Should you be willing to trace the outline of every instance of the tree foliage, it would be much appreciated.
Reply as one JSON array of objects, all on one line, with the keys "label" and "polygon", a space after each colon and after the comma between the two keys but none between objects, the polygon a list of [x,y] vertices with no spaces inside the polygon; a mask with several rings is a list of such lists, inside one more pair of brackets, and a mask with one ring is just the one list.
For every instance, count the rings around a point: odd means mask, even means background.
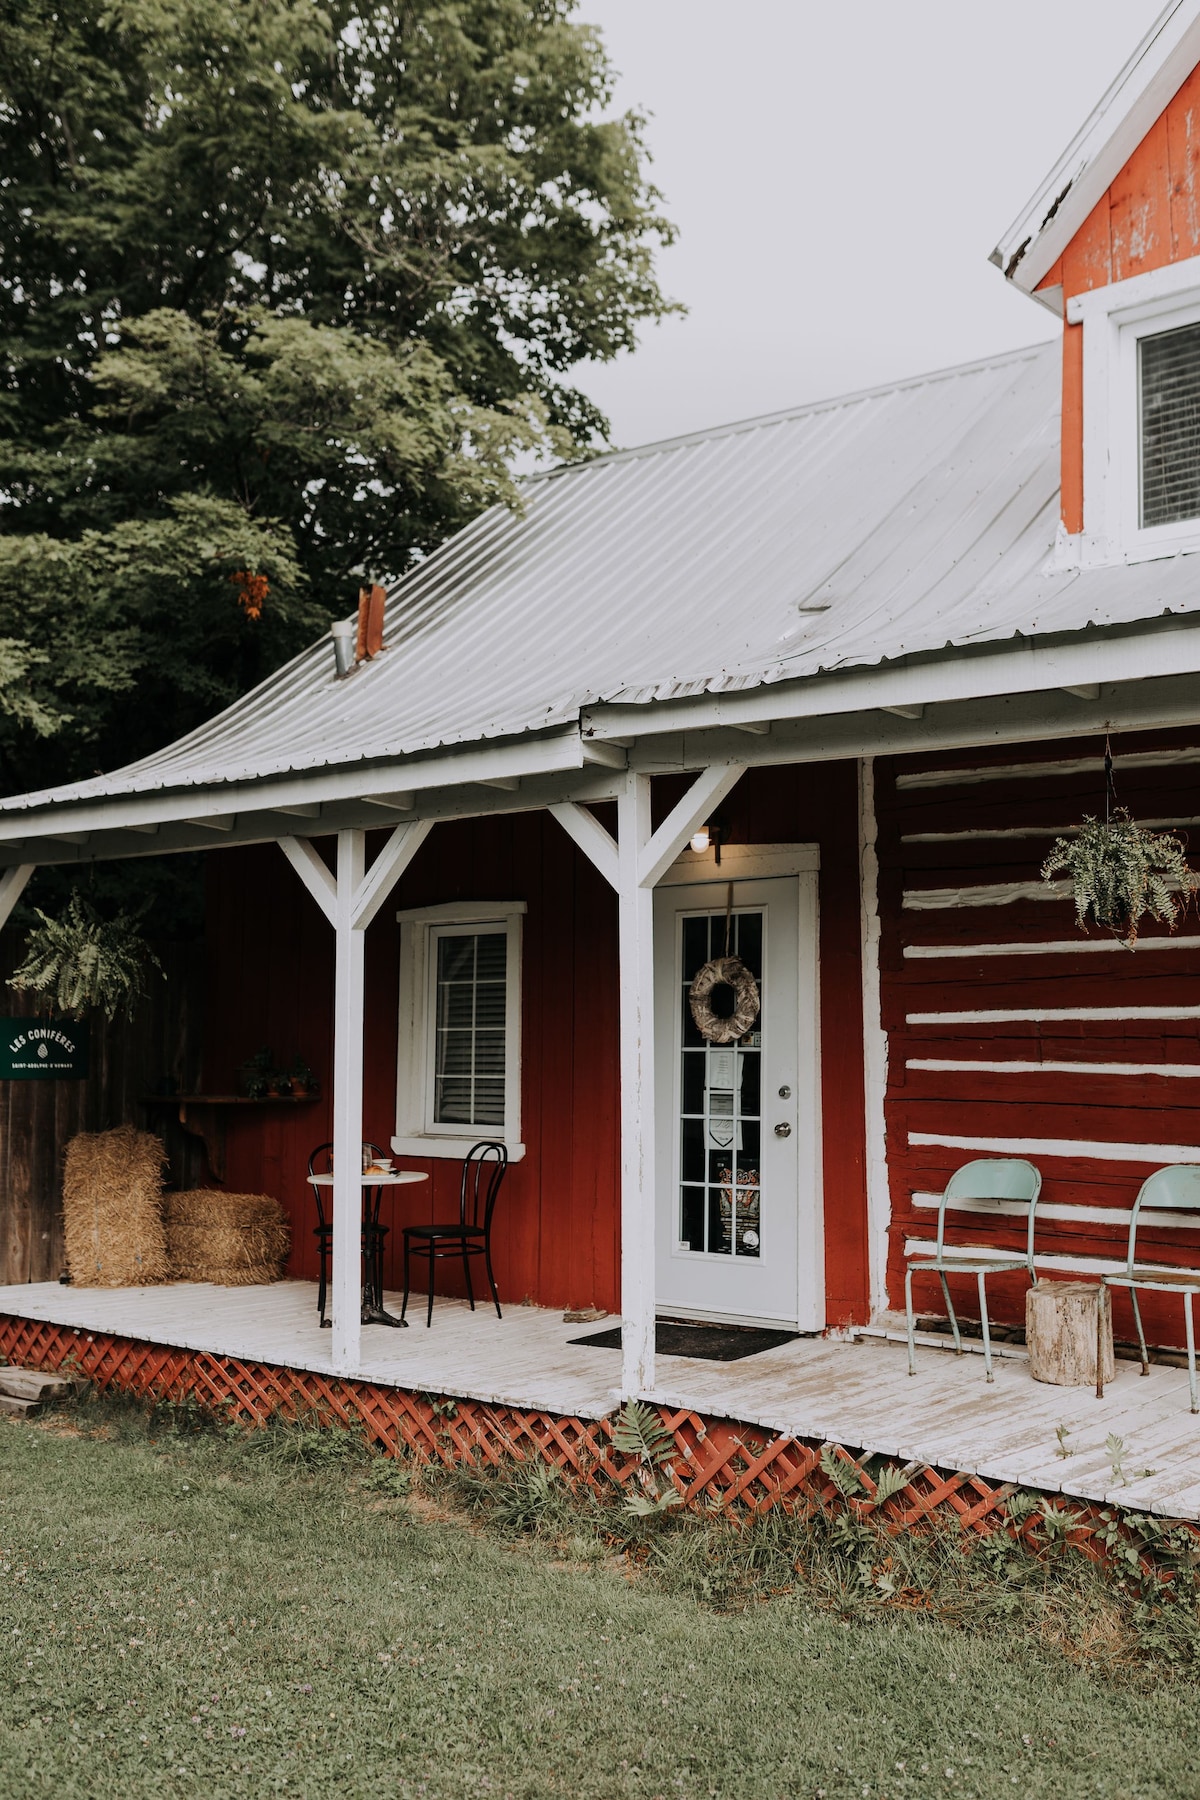
[{"label": "tree foliage", "polygon": [[596,32],[574,20],[572,0],[0,0],[0,784],[11,791],[126,761],[189,728],[264,675],[352,604],[361,571],[395,575],[489,502],[517,503],[510,470],[515,454],[578,453],[605,432],[604,421],[569,381],[572,367],[628,348],[638,324],[667,309],[654,279],[653,251],[669,234],[646,176],[639,118],[607,118],[611,74]]}]

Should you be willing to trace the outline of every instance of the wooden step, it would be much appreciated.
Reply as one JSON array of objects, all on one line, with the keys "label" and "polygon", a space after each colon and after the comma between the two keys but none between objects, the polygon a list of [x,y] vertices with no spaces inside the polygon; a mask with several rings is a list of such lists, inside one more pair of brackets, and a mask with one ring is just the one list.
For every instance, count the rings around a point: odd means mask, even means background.
[{"label": "wooden step", "polygon": [[47,1371],[28,1370],[17,1367],[1,1366],[0,1371],[0,1396],[36,1403],[69,1398],[77,1389],[78,1384],[70,1377]]},{"label": "wooden step", "polygon": [[40,1404],[37,1400],[17,1398],[0,1392],[0,1414],[7,1414],[24,1417],[35,1415],[40,1411]]}]

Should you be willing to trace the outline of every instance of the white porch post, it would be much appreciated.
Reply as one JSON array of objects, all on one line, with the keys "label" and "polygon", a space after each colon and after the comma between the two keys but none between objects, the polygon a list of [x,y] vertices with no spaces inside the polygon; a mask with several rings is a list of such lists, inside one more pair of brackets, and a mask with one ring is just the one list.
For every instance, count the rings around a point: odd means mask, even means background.
[{"label": "white porch post", "polygon": [[332,1360],[334,1373],[355,1373],[360,1363],[361,1317],[361,1158],[363,1110],[365,928],[354,919],[354,901],[365,871],[365,831],[345,830],[338,833],[334,926],[336,935],[334,1022],[333,1220],[331,1293],[332,1311]]},{"label": "white porch post", "polygon": [[655,1377],[655,1217],[653,887],[642,882],[642,853],[651,836],[650,777],[632,773],[618,801],[619,1002],[620,1050],[622,1395],[627,1398],[653,1388]]},{"label": "white porch post", "polygon": [[726,762],[704,768],[657,830],[652,832],[650,776],[630,772],[618,800],[618,840],[616,844],[586,807],[568,801],[549,808],[576,844],[617,891],[619,911],[619,1012],[620,1038],[622,1398],[653,1390],[655,1380],[656,1208],[653,910],[654,890],[696,828],[738,781],[744,765]]},{"label": "white porch post", "polygon": [[331,1293],[332,1310],[332,1362],[335,1373],[354,1374],[359,1366],[361,1339],[361,1160],[363,1106],[365,933],[433,827],[431,821],[415,820],[397,825],[367,874],[365,870],[366,832],[360,828],[338,832],[336,879],[310,840],[286,837],[279,841],[282,851],[335,932],[333,1206]]}]

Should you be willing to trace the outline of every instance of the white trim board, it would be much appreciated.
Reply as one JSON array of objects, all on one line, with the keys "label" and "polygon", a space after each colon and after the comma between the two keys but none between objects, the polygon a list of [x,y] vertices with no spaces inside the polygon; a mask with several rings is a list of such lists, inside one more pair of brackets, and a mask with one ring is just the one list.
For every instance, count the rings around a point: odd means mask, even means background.
[{"label": "white trim board", "polygon": [[[1000,828],[985,828],[903,834],[900,841],[904,844],[938,844],[1039,838],[1077,835],[1083,827],[1077,822],[1052,826],[1035,826]],[[1144,828],[1160,830],[1190,828],[1200,825],[1200,818],[1192,816],[1183,818],[1139,818],[1138,823]]]},{"label": "white trim board", "polygon": [[[1001,780],[1023,779],[1089,773],[1104,774],[1104,764],[1102,755],[1055,761],[1029,761],[1013,764],[980,766],[958,769],[940,769],[901,773],[896,776],[896,789],[908,790],[947,786],[972,785]],[[1113,760],[1118,769],[1177,766],[1200,763],[1200,746],[1157,751],[1122,753]]]},{"label": "white trim board", "polygon": [[[1112,1208],[1083,1204],[1038,1202],[1035,1217],[1056,1222],[1118,1226],[1127,1231],[1133,1217],[1132,1208]],[[964,1199],[954,1202],[948,1211],[1026,1219],[1029,1210],[1025,1202],[1000,1199]],[[1200,1230],[1200,1220],[1194,1215],[1163,1209],[1143,1208],[1139,1220],[1148,1230],[1173,1229]],[[910,1197],[915,1208],[936,1211],[942,1199],[937,1193],[913,1192]]]},{"label": "white trim board", "polygon": [[1030,881],[984,884],[973,886],[905,890],[902,899],[903,909],[912,911],[957,910],[1007,905],[1022,901],[1059,902],[1070,899],[1073,885],[1066,879],[1049,882],[1038,879]]},{"label": "white trim board", "polygon": [[1067,308],[1069,322],[1083,325],[1083,458],[1084,526],[1081,535],[1069,542],[1084,566],[1131,562],[1200,549],[1200,521],[1193,517],[1147,528],[1140,519],[1138,466],[1140,429],[1138,346],[1143,338],[1200,322],[1200,256],[1194,256],[1072,296]]},{"label": "white trim board", "polygon": [[1108,1008],[1101,1007],[988,1009],[906,1014],[906,1025],[995,1023],[1010,1022],[1034,1023],[1081,1020],[1112,1021],[1163,1020],[1200,1018],[1200,1006],[1129,1006]]},{"label": "white trim board", "polygon": [[868,1259],[872,1315],[887,1308],[887,1257],[891,1204],[886,1135],[889,1037],[883,1026],[880,957],[882,929],[878,900],[878,835],[873,758],[859,761],[859,874],[864,1066],[864,1098],[867,1201],[868,1209]]},{"label": "white trim board", "polygon": [[[1035,1268],[1056,1271],[1083,1271],[1095,1274],[1116,1274],[1124,1272],[1128,1266],[1126,1258],[1110,1258],[1085,1254],[1055,1253],[1040,1254],[1035,1252],[1033,1260]],[[961,1244],[954,1246],[954,1253],[966,1257],[975,1254],[985,1253],[988,1258],[998,1261],[1007,1261],[1011,1258],[1014,1272],[1025,1270],[1027,1266],[1024,1253],[1008,1252],[987,1246]],[[931,1257],[937,1253],[936,1239],[906,1238],[904,1244],[905,1257]]]},{"label": "white trim board", "polygon": [[1105,1141],[970,1136],[909,1131],[908,1136],[909,1146],[927,1146],[981,1151],[1032,1159],[1038,1155],[1083,1158],[1104,1161],[1162,1163],[1200,1163],[1200,1145],[1120,1143]]},{"label": "white trim board", "polygon": [[945,959],[962,960],[977,957],[989,958],[1032,955],[1053,955],[1082,953],[1137,954],[1153,951],[1200,949],[1200,936],[1139,938],[1133,947],[1121,939],[1039,940],[1005,944],[905,945],[902,953],[905,959]]},{"label": "white trim board", "polygon": [[735,844],[722,846],[719,866],[714,845],[701,854],[686,848],[669,866],[656,883],[657,887],[673,887],[702,882],[737,882],[754,879],[770,879],[794,876],[820,869],[820,852],[818,844],[796,843],[792,844]]},{"label": "white trim board", "polygon": [[1174,1078],[1200,1078],[1200,1063],[1188,1064],[1115,1062],[999,1060],[936,1058],[915,1058],[906,1060],[905,1069],[941,1072],[984,1072],[996,1074],[1014,1074],[1069,1073],[1074,1075],[1155,1076]]}]

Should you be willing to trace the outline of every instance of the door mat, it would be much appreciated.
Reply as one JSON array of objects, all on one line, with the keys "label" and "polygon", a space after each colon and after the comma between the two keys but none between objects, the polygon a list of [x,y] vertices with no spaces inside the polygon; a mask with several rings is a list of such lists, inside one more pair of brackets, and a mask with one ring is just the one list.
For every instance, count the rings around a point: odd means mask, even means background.
[{"label": "door mat", "polygon": [[[740,1360],[796,1340],[801,1334],[793,1330],[771,1329],[716,1324],[684,1323],[659,1320],[656,1325],[656,1350],[658,1354],[727,1362]],[[621,1326],[570,1340],[569,1344],[619,1350],[621,1346]]]}]

